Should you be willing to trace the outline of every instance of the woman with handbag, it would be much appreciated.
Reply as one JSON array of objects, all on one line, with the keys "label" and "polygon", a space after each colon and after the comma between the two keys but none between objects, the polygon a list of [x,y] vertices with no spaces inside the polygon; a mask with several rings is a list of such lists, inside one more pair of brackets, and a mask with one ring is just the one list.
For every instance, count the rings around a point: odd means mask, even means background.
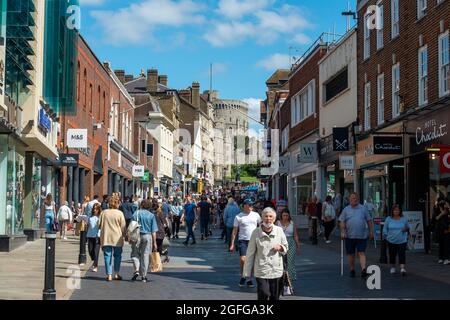
[{"label": "woman with handbag", "polygon": [[118,209],[120,205],[120,200],[117,196],[111,198],[109,202],[109,209],[102,212],[99,221],[99,227],[101,232],[100,239],[101,246],[104,254],[105,265],[107,277],[106,281],[111,282],[113,279],[113,255],[114,257],[114,280],[123,280],[119,273],[120,271],[122,255],[122,251],[124,243],[124,238],[126,231],[126,222],[123,213]]},{"label": "woman with handbag", "polygon": [[158,251],[160,255],[162,255],[163,249],[163,243],[165,236],[166,232],[166,228],[168,227],[167,221],[163,214],[161,205],[156,210],[156,218],[158,230],[156,233],[156,237],[157,251]]},{"label": "woman with handbag", "polygon": [[277,222],[277,226],[281,227],[283,230],[289,245],[289,249],[285,258],[286,261],[285,266],[288,273],[291,281],[296,281],[297,277],[295,266],[295,256],[300,254],[300,243],[298,235],[297,227],[292,220],[289,209],[284,208],[281,213],[281,219]]},{"label": "woman with handbag", "polygon": [[330,236],[336,224],[335,223],[336,215],[335,208],[332,202],[332,196],[328,195],[322,207],[323,212],[322,216],[323,222],[324,220],[325,236],[325,240],[327,244],[331,244],[330,237]]}]

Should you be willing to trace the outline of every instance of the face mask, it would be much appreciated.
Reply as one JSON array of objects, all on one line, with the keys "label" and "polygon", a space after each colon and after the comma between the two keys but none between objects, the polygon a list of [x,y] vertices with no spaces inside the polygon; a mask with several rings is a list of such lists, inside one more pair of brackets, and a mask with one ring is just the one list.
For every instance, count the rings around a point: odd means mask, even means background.
[{"label": "face mask", "polygon": [[273,224],[263,223],[262,224],[265,228],[270,229],[273,227]]}]

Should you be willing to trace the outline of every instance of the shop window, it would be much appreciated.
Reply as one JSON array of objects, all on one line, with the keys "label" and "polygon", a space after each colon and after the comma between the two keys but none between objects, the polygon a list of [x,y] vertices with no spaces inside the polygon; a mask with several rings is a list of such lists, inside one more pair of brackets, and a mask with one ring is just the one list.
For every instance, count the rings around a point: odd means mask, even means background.
[{"label": "shop window", "polygon": [[326,99],[325,103],[329,101],[342,92],[348,88],[348,70],[346,67],[345,70],[344,70],[339,73],[332,79],[327,83],[325,85]]}]

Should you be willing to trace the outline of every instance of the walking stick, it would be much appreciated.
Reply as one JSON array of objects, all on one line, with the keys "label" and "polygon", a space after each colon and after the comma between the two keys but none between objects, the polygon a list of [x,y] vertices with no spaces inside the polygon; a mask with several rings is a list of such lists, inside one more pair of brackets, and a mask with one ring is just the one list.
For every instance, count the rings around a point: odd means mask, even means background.
[{"label": "walking stick", "polygon": [[344,253],[343,249],[344,241],[345,240],[341,239],[341,276],[343,276],[344,272]]}]

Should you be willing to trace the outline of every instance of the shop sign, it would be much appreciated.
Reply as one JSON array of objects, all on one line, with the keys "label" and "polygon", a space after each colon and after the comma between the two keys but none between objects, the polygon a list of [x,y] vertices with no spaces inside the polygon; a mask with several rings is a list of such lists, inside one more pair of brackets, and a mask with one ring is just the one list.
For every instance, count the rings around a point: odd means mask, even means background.
[{"label": "shop sign", "polygon": [[433,113],[433,118],[428,118],[421,120],[411,121],[408,125],[408,131],[411,132],[410,143],[410,153],[423,152],[428,147],[435,145],[446,145],[450,144],[450,136],[448,133],[450,121],[448,106],[440,111]]},{"label": "shop sign", "polygon": [[61,154],[59,157],[59,165],[62,167],[77,167],[79,162],[79,155],[77,154]]},{"label": "shop sign", "polygon": [[45,110],[41,108],[39,111],[39,126],[48,132],[51,132],[51,121]]},{"label": "shop sign", "polygon": [[132,176],[135,177],[144,177],[145,173],[145,167],[143,166],[134,165],[132,169]]},{"label": "shop sign", "polygon": [[128,172],[132,174],[133,172],[133,166],[130,164],[126,162],[123,162],[122,165],[123,168]]},{"label": "shop sign", "polygon": [[410,236],[408,242],[408,250],[425,250],[424,241],[424,233],[423,216],[422,212],[405,211],[403,214],[406,218],[408,222],[410,229]]},{"label": "shop sign", "polygon": [[317,151],[318,153],[317,147],[317,143],[313,143],[309,144],[300,144],[300,153],[298,154],[297,161],[300,163],[316,163],[318,160]]},{"label": "shop sign", "polygon": [[143,182],[149,182],[150,180],[150,173],[147,169],[144,173],[144,174],[141,180]]},{"label": "shop sign", "polygon": [[355,157],[353,156],[340,156],[340,164],[339,166],[340,170],[354,170],[355,168]]},{"label": "shop sign", "polygon": [[450,148],[448,149],[441,149],[440,156],[440,171],[442,174],[446,173],[450,173]]},{"label": "shop sign", "polygon": [[439,139],[447,135],[448,134],[447,127],[447,123],[445,123],[435,119],[425,122],[423,126],[418,126],[416,129],[416,145],[420,146],[420,145],[429,143]]},{"label": "shop sign", "polygon": [[346,128],[334,128],[333,131],[333,150],[335,151],[342,152],[349,151],[349,135],[348,128],[344,127]]},{"label": "shop sign", "polygon": [[377,155],[399,155],[403,154],[403,138],[401,137],[392,137],[374,136],[373,138],[374,154]]},{"label": "shop sign", "polygon": [[88,144],[88,130],[86,129],[68,129],[67,134],[67,144],[68,148],[83,148],[83,149],[87,148]]}]

